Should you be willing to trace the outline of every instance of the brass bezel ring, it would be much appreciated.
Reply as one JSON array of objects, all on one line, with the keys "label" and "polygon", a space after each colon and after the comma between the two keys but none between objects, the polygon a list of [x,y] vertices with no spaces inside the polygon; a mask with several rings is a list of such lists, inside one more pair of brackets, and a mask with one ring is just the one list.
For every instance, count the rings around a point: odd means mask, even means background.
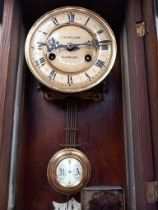
[{"label": "brass bezel ring", "polygon": [[[100,16],[94,12],[90,10],[81,7],[77,7],[73,6],[75,7],[62,7],[51,11],[45,14],[41,17],[34,23],[27,36],[25,46],[25,53],[26,61],[32,73],[35,77],[38,80],[43,84],[51,89],[62,92],[69,93],[79,92],[87,90],[97,85],[106,78],[106,77],[110,72],[114,64],[116,57],[117,51],[117,47],[115,37],[113,32],[111,28],[107,22]],[[56,15],[60,13],[65,13],[67,12],[78,12],[86,15],[93,18],[99,22],[102,26],[104,26],[109,34],[111,42],[111,52],[110,61],[109,61],[107,66],[103,68],[102,67],[102,72],[97,78],[93,78],[87,83],[89,84],[82,82],[84,83],[78,84],[80,85],[74,84],[73,86],[69,86],[65,84],[59,84],[55,81],[50,81],[47,77],[42,74],[44,73],[38,71],[33,64],[31,59],[30,52],[31,48],[30,46],[33,35],[39,26],[41,24],[45,21],[51,17]],[[73,25],[72,23],[69,24]]]},{"label": "brass bezel ring", "polygon": [[[88,159],[84,153],[79,150],[71,148],[67,148],[59,151],[53,155],[48,164],[47,171],[47,177],[51,187],[55,190],[63,194],[68,194],[66,195],[73,194],[74,194],[78,192],[85,186],[86,186],[90,178],[91,174],[91,168],[90,163]],[[60,162],[61,161],[66,158],[74,158],[80,162],[83,168],[83,176],[81,180],[78,184],[71,187],[62,185],[58,182],[56,172],[57,167]]]}]

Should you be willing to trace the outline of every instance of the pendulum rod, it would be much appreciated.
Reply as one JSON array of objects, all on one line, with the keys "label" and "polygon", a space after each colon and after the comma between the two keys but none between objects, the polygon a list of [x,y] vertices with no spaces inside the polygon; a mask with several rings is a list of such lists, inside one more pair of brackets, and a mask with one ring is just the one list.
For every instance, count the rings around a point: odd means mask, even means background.
[{"label": "pendulum rod", "polygon": [[78,130],[77,127],[77,104],[75,103],[68,103],[67,106],[66,123],[66,129],[65,127],[66,133],[66,147],[75,147],[79,145],[76,144],[77,130]]}]

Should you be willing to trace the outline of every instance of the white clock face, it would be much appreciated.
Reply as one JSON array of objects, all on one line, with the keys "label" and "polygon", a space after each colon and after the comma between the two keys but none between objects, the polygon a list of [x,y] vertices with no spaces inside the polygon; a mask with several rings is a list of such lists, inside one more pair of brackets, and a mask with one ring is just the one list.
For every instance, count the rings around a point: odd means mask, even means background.
[{"label": "white clock face", "polygon": [[60,8],[44,15],[34,24],[27,37],[25,51],[26,59],[30,69],[37,79],[47,86],[53,89],[64,92],[77,92],[88,89],[96,85],[106,77],[110,71],[114,63],[116,55],[116,42],[112,31],[108,24],[99,16],[93,12],[86,9],[75,7],[67,7],[63,8]]},{"label": "white clock face", "polygon": [[77,185],[82,181],[83,175],[83,169],[81,164],[77,159],[73,158],[66,158],[59,162],[59,163],[56,169],[56,173],[57,179],[60,184],[60,185],[69,187],[73,187]]}]

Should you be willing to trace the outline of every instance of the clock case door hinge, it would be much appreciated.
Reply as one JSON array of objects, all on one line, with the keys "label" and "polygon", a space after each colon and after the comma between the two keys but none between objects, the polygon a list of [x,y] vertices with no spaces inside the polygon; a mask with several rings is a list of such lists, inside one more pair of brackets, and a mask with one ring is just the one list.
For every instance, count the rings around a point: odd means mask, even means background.
[{"label": "clock case door hinge", "polygon": [[142,21],[140,22],[136,22],[136,33],[138,37],[143,37],[148,33],[148,29],[146,21]]},{"label": "clock case door hinge", "polygon": [[158,181],[149,181],[151,182],[147,182],[147,186],[146,191],[147,201],[150,203],[154,203],[158,201]]}]

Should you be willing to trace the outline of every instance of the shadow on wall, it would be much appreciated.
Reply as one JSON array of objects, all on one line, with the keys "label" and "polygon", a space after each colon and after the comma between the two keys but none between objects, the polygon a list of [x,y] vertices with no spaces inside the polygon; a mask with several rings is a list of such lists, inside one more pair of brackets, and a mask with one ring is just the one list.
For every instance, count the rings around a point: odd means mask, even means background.
[{"label": "shadow on wall", "polygon": [[[110,1],[108,0],[100,1],[98,5],[98,0],[92,0],[94,1],[88,0],[51,0],[53,1],[47,0],[21,0],[22,7],[23,13],[23,17],[24,23],[28,28],[29,29],[34,22],[42,15],[51,10],[55,9],[59,7],[68,6],[78,6],[87,8],[96,12],[100,15],[105,18],[108,23],[110,24],[113,29],[118,25],[120,26],[124,18],[124,8],[126,4],[126,0],[119,0],[121,1],[116,0]],[[27,15],[30,14],[29,16]]]},{"label": "shadow on wall", "polygon": [[4,0],[0,0],[0,23],[2,23],[3,10],[4,4]]}]

